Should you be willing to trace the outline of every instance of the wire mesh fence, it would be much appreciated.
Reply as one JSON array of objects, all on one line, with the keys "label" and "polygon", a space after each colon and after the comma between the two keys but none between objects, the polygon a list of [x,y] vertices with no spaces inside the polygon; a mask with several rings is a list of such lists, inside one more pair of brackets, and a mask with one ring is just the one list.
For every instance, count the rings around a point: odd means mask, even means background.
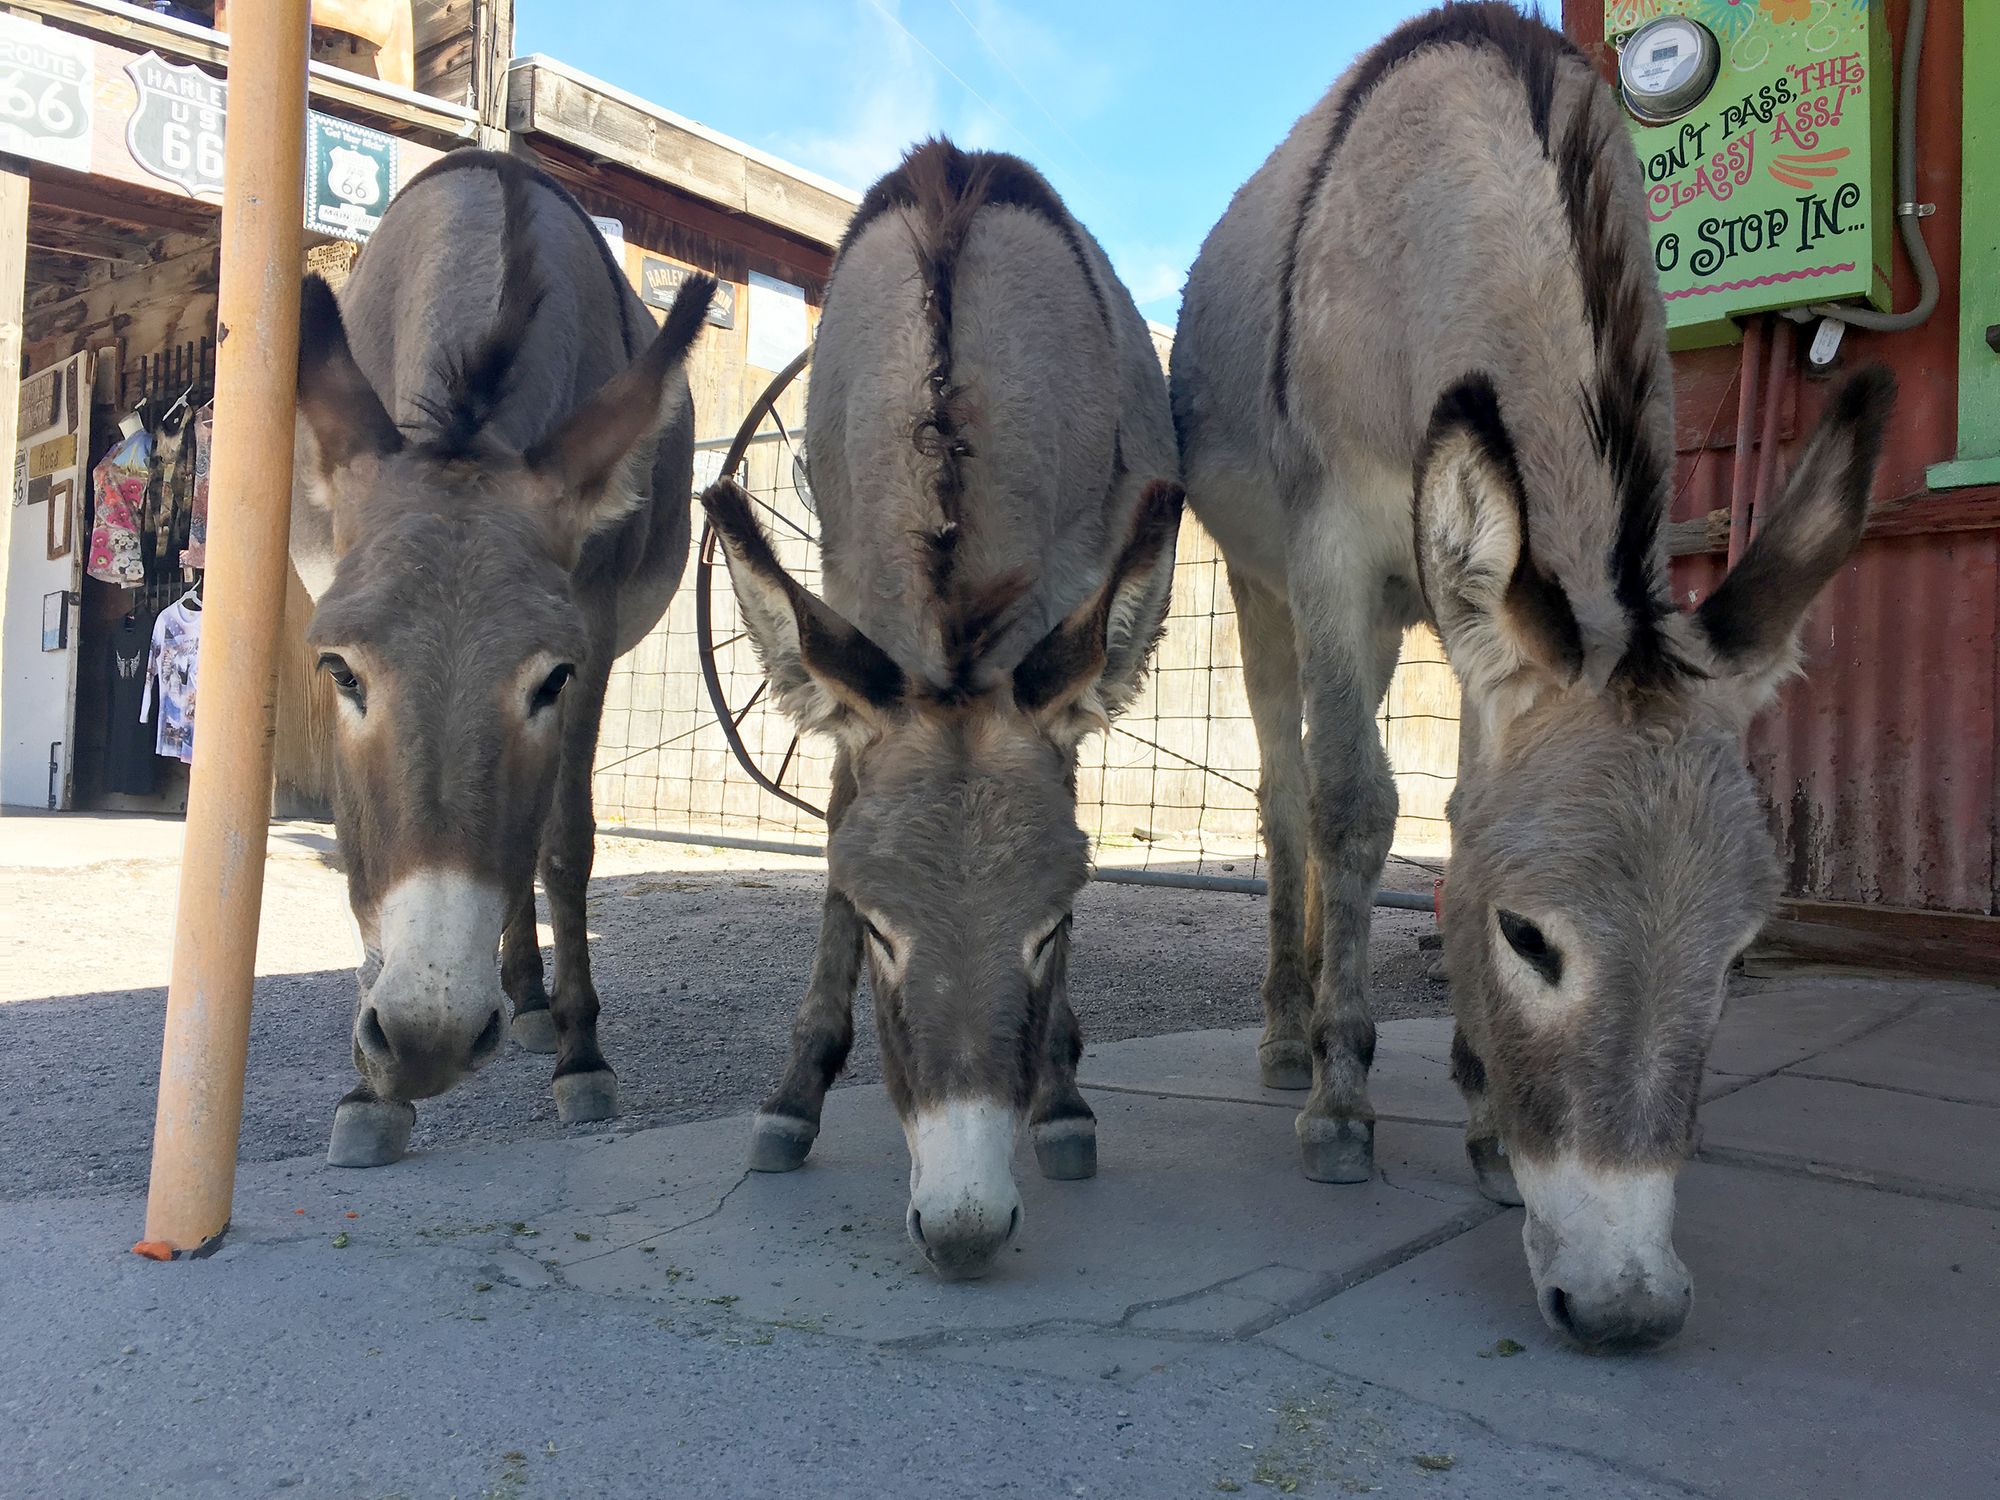
[{"label": "wire mesh fence", "polygon": [[[771,702],[719,554],[705,568],[698,546],[666,619],[611,675],[593,784],[599,820],[606,828],[690,841],[818,851],[833,762],[831,742],[799,735]],[[1220,552],[1191,516],[1182,525],[1171,610],[1146,690],[1110,730],[1085,742],[1079,766],[1078,813],[1102,876],[1137,873],[1241,889],[1262,878],[1257,806],[1258,753],[1245,692],[1235,615]],[[1397,851],[1418,861],[1442,858],[1447,842],[1444,808],[1456,762],[1458,694],[1436,638],[1422,628],[1411,631],[1379,721],[1401,796]],[[782,423],[770,418],[747,446],[741,474],[784,566],[808,589],[819,589],[817,527],[801,451]],[[716,476],[726,440],[698,450],[697,487]],[[704,680],[699,619],[705,593],[715,691]],[[742,743],[742,757],[733,750],[725,720]]]}]

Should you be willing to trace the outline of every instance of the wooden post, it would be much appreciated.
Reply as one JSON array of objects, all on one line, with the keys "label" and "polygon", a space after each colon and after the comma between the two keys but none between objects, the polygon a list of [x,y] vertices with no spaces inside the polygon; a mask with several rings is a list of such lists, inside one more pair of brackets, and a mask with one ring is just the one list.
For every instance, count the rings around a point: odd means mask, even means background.
[{"label": "wooden post", "polygon": [[[0,486],[9,491],[4,504],[10,508],[18,433],[18,404],[21,371],[30,178],[7,168],[20,164],[13,157],[0,158]],[[14,517],[9,508],[0,527],[0,603],[5,601]],[[0,744],[5,744],[4,727],[0,727]],[[88,546],[81,538],[74,544]]]},{"label": "wooden post", "polygon": [[144,1241],[136,1248],[156,1258],[212,1245],[227,1226],[232,1202],[272,787],[274,673],[288,562],[301,262],[308,0],[264,0],[234,10],[221,236],[215,436],[199,706]]}]

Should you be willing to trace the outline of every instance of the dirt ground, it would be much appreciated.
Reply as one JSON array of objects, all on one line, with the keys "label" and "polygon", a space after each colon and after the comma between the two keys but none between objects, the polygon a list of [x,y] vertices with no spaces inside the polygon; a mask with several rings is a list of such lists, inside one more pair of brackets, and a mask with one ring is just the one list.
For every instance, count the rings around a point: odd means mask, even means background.
[{"label": "dirt ground", "polygon": [[[180,823],[156,818],[0,817],[0,1201],[141,1183],[146,1177],[176,893]],[[589,904],[604,1049],[621,1079],[625,1129],[707,1118],[753,1108],[778,1077],[791,1015],[808,973],[822,878],[814,861],[604,836]],[[323,1150],[334,1104],[353,1082],[349,1051],[354,943],[330,827],[292,822],[272,829],[242,1141],[246,1161],[316,1155]],[[1077,902],[1072,992],[1089,1039],[1102,1041],[1258,1022],[1265,901],[1255,896],[1093,883]],[[549,1060],[510,1049],[453,1094],[421,1104],[414,1147],[561,1133],[547,1079]],[[1444,1014],[1447,991],[1426,979],[1416,937],[1433,926],[1428,915],[1377,911],[1371,952],[1376,1016],[1382,1020]],[[849,1079],[879,1076],[864,984]],[[1407,889],[1427,884],[1423,870],[1391,867]]]}]

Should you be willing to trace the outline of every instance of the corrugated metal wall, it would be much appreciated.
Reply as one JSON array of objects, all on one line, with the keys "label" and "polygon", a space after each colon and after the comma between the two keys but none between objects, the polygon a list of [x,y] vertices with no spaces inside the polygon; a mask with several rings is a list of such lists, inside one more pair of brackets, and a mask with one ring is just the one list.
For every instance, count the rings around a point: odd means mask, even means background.
[{"label": "corrugated metal wall", "polygon": [[[1996,816],[2000,748],[2000,489],[1928,491],[1925,467],[1955,456],[1957,416],[1963,12],[1952,4],[1931,6],[1921,71],[1918,198],[1937,206],[1923,228],[1944,289],[1937,311],[1924,327],[1897,335],[1848,332],[1841,359],[1847,368],[1878,360],[1896,372],[1902,392],[1875,490],[1880,515],[1860,548],[1816,606],[1805,631],[1807,673],[1751,731],[1748,750],[1779,838],[1791,895],[1809,900],[2000,915],[2000,816]],[[1676,355],[1678,457],[1675,520],[1727,519],[1731,503],[1741,351],[1726,347]],[[1779,404],[1780,460],[1774,495],[1833,386],[1796,379]],[[1705,595],[1726,570],[1716,525],[1717,549],[1676,558],[1673,577],[1683,606]],[[1603,0],[1565,0],[1564,18],[1571,35],[1587,46],[1602,42]],[[1897,308],[1916,301],[1914,275],[1898,245],[1895,270]],[[1899,61],[1907,0],[1890,0],[1887,18]]]}]

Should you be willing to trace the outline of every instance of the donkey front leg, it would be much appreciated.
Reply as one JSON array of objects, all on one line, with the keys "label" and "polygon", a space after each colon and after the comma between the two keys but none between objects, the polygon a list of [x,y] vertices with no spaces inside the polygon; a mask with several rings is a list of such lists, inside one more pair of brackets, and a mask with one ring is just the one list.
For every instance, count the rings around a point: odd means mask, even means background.
[{"label": "donkey front leg", "polygon": [[1237,611],[1246,689],[1261,759],[1258,798],[1268,874],[1268,957],[1261,995],[1265,1026],[1258,1050],[1261,1080],[1267,1088],[1306,1089],[1313,1080],[1307,1038],[1319,935],[1308,928],[1314,918],[1307,836],[1307,772],[1302,736],[1303,705],[1291,609],[1275,594],[1231,569],[1228,576]]},{"label": "donkey front leg", "polygon": [[1468,1041],[1462,1026],[1455,1024],[1451,1054],[1451,1074],[1467,1105],[1466,1149],[1481,1193],[1492,1201],[1507,1206],[1522,1206],[1523,1200],[1496,1125],[1483,1060]]},{"label": "donkey front leg", "polygon": [[1383,611],[1379,588],[1339,578],[1296,601],[1304,663],[1310,838],[1319,883],[1322,941],[1310,1035],[1315,1087],[1296,1123],[1306,1176],[1322,1182],[1360,1182],[1372,1178],[1375,1115],[1366,1087],[1377,1036],[1368,1001],[1368,947],[1373,897],[1394,836],[1397,791],[1373,720],[1393,669],[1401,630]]},{"label": "donkey front leg", "polygon": [[563,702],[561,759],[542,848],[541,877],[549,901],[554,938],[554,983],[551,1007],[558,1055],[552,1082],[560,1120],[566,1124],[607,1120],[619,1113],[617,1079],[600,1051],[596,1034],[600,1003],[591,977],[585,899],[594,861],[595,824],[590,782],[599,719],[608,680],[608,653],[599,652],[571,684]]},{"label": "donkey front leg", "polygon": [[[780,1084],[755,1115],[748,1166],[758,1172],[786,1172],[802,1166],[817,1136],[824,1097],[844,1065],[853,1042],[853,1001],[860,970],[863,930],[859,916],[848,899],[829,883],[824,897],[821,928],[809,986],[793,1021],[789,1059]],[[855,784],[843,754],[837,756],[828,811],[829,839],[854,796]]]},{"label": "donkey front leg", "polygon": [[1050,955],[1051,990],[1045,1053],[1030,1112],[1030,1128],[1039,1170],[1046,1179],[1073,1180],[1095,1177],[1097,1168],[1095,1115],[1077,1088],[1075,1075],[1083,1046],[1081,1029],[1068,998],[1067,975],[1070,929],[1065,923]]},{"label": "donkey front leg", "polygon": [[510,1036],[516,1045],[531,1053],[552,1054],[557,1051],[556,1029],[545,982],[536,924],[534,895],[531,883],[504,931],[502,943],[501,974],[503,988],[512,1005]]}]

